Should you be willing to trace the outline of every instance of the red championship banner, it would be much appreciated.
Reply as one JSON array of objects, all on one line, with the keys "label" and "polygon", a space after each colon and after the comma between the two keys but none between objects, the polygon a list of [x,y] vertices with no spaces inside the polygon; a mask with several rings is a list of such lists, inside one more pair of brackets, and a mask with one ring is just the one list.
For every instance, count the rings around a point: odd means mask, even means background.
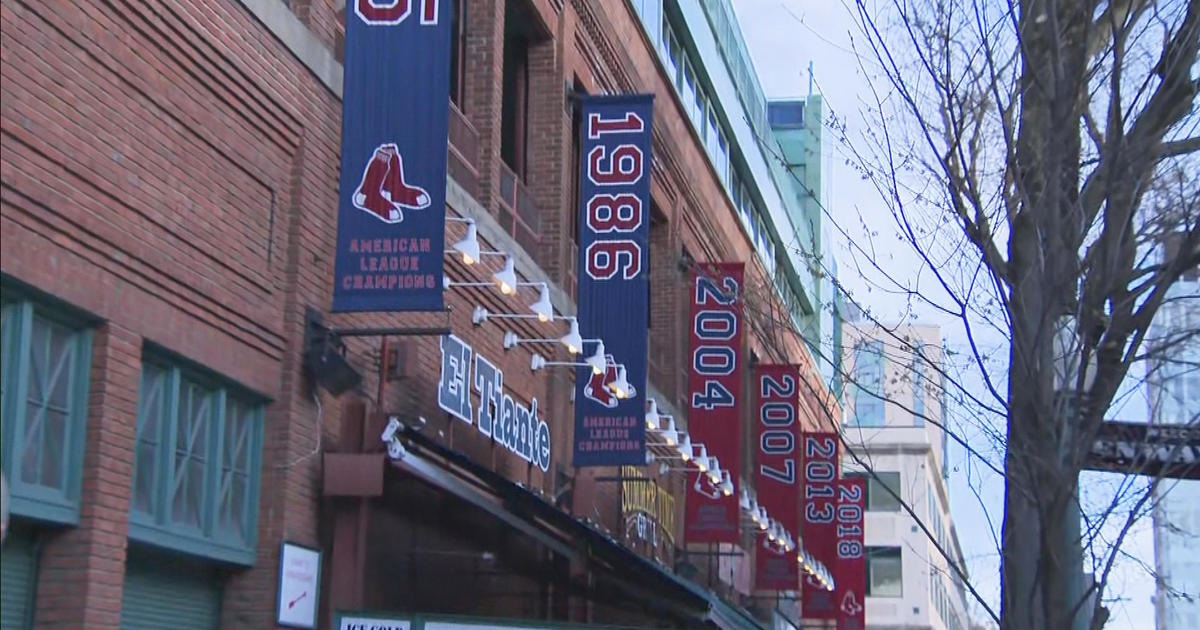
[{"label": "red championship banner", "polygon": [[797,419],[799,370],[795,365],[757,365],[754,369],[753,385],[757,391],[757,466],[755,476],[758,502],[779,525],[782,531],[760,531],[756,548],[755,583],[757,589],[795,591],[799,586],[800,567],[788,545],[799,539],[799,472],[800,434]]},{"label": "red championship banner", "polygon": [[741,450],[740,401],[742,393],[740,367],[742,303],[740,298],[744,267],[743,263],[713,263],[701,265],[692,277],[691,337],[690,350],[691,364],[688,389],[689,431],[693,441],[705,444],[709,456],[717,458],[725,477],[716,479],[711,473],[694,472],[690,474],[686,504],[685,543],[739,543],[739,521],[737,484]]},{"label": "red championship banner", "polygon": [[[839,476],[838,437],[836,433],[816,433],[804,432],[803,437],[803,496],[802,525],[803,547],[816,560],[832,571],[836,561],[836,533],[837,481]],[[807,619],[833,620],[836,615],[833,592],[826,589],[813,576],[809,575],[803,580],[802,593],[802,616]]]},{"label": "red championship banner", "polygon": [[837,532],[836,561],[830,568],[836,585],[835,599],[838,604],[836,616],[838,630],[863,630],[865,626],[865,604],[866,572],[863,517],[865,508],[866,478],[838,479],[837,486],[838,493],[836,521]]}]

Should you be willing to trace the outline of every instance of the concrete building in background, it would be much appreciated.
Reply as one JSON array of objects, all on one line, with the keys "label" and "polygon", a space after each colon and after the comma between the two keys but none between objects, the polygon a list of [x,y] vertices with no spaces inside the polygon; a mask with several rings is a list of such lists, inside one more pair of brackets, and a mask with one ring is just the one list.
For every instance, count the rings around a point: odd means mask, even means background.
[{"label": "concrete building in background", "polygon": [[[1200,627],[1200,480],[1165,480],[1158,485],[1153,521],[1157,588],[1155,598],[1157,630],[1191,630]],[[1164,356],[1170,359],[1154,363],[1147,379],[1151,422],[1161,424],[1197,424],[1200,420],[1200,343],[1195,337],[1180,344],[1174,336],[1182,332],[1200,330],[1200,266],[1188,272],[1173,286],[1156,317],[1148,344],[1177,342]]]},{"label": "concrete building in background", "polygon": [[[945,404],[941,375],[944,353],[938,326],[902,326],[890,332],[860,321],[846,324],[843,342],[849,377],[843,393],[844,435],[850,451],[842,458],[845,476],[867,475],[868,483],[865,535],[867,555],[866,625],[871,630],[968,630],[965,586],[951,562],[966,576],[966,569],[949,505],[946,434],[942,429]],[[912,508],[920,524],[902,506],[901,501]],[[936,547],[921,525],[938,541]],[[938,546],[951,556],[948,562]]]}]

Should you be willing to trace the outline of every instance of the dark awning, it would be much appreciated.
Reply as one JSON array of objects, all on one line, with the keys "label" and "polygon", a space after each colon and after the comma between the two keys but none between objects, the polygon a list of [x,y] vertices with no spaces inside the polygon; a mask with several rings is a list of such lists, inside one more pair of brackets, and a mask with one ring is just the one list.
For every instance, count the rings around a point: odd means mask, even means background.
[{"label": "dark awning", "polygon": [[559,509],[549,499],[470,460],[466,455],[448,448],[420,433],[407,428],[401,433],[409,448],[402,457],[390,460],[393,466],[483,509],[562,556],[584,564],[632,597],[669,610],[676,615],[725,629],[762,630],[762,626],[746,612],[729,604],[707,589],[668,571],[657,563],[637,554],[594,526]]}]

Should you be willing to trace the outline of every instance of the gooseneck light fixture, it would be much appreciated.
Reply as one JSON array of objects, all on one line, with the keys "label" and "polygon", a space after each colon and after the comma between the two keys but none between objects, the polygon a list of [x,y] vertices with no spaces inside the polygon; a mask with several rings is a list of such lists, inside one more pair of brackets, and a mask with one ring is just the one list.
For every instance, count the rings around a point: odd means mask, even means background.
[{"label": "gooseneck light fixture", "polygon": [[582,351],[582,347],[585,342],[597,342],[601,340],[592,338],[588,339],[581,338],[577,320],[573,317],[566,317],[570,322],[569,331],[562,337],[558,339],[536,339],[522,338],[513,332],[506,332],[503,338],[503,345],[506,350],[519,344],[530,343],[549,343],[560,342],[565,346],[570,354],[578,354]]}]

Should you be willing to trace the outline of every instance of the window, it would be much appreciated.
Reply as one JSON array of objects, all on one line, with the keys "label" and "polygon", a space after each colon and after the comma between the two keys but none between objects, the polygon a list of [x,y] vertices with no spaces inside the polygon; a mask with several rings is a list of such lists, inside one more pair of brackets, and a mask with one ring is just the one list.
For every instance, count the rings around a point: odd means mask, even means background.
[{"label": "window", "polygon": [[914,425],[919,427],[924,425],[926,409],[925,405],[924,370],[924,365],[921,357],[922,347],[918,345],[912,360],[911,373],[913,392],[913,419]]},{"label": "window", "polygon": [[714,108],[710,107],[706,112],[702,112],[702,123],[704,114],[707,114],[707,131],[704,135],[707,150],[715,165],[717,162],[717,146],[719,138],[721,134],[721,130],[716,117]]},{"label": "window", "polygon": [[868,547],[866,557],[867,581],[866,595],[876,597],[902,597],[902,556],[900,547]]},{"label": "window", "polygon": [[729,144],[723,131],[718,138],[717,153],[717,170],[722,182],[728,185],[730,177],[731,166],[729,152]]},{"label": "window", "polygon": [[860,426],[871,427],[884,427],[884,407],[882,397],[882,379],[883,365],[882,342],[877,340],[860,341],[856,348],[854,369],[856,384],[853,421]]},{"label": "window", "polygon": [[465,48],[466,44],[465,29],[466,29],[465,0],[453,0],[451,7],[450,94],[450,99],[459,109],[463,111],[464,81],[466,52]]},{"label": "window", "polygon": [[661,42],[664,62],[667,68],[667,73],[672,83],[676,82],[678,74],[680,54],[680,49],[676,39],[664,15],[662,22],[662,35]]},{"label": "window", "polygon": [[699,124],[704,118],[704,112],[708,111],[709,102],[703,91],[697,87],[696,91],[694,107],[689,106],[689,112],[692,120],[697,123],[697,128],[702,141],[706,139],[706,130],[703,124]]},{"label": "window", "polygon": [[[866,507],[868,511],[897,512],[901,510],[900,501],[895,497],[904,495],[901,492],[900,473],[893,471],[875,471],[874,476],[864,472],[846,473],[846,478],[863,478],[867,480],[867,486]],[[890,488],[892,493],[887,492]]]},{"label": "window", "polygon": [[91,333],[82,320],[38,302],[9,294],[0,301],[3,372],[0,378],[0,407],[2,411],[3,469],[10,486],[12,513],[60,523],[76,523],[78,519],[81,471],[85,437],[91,349]]},{"label": "window", "polygon": [[529,50],[531,42],[530,35],[522,28],[530,22],[522,16],[522,9],[509,0],[506,6],[502,77],[501,127],[501,158],[517,177],[524,181],[526,177],[526,155],[529,115],[528,72]]},{"label": "window", "polygon": [[254,560],[258,489],[262,433],[262,404],[255,398],[224,384],[219,379],[156,356],[149,356],[144,359],[138,416],[130,537],[145,542],[226,561],[251,564]]},{"label": "window", "polygon": [[[697,120],[697,111],[703,117],[703,111],[701,103],[703,97],[697,88],[694,71],[691,63],[685,57],[681,64],[683,70],[681,74],[682,82],[678,85],[684,106],[689,109],[693,121]],[[692,109],[692,102],[696,103],[696,109]]]}]

